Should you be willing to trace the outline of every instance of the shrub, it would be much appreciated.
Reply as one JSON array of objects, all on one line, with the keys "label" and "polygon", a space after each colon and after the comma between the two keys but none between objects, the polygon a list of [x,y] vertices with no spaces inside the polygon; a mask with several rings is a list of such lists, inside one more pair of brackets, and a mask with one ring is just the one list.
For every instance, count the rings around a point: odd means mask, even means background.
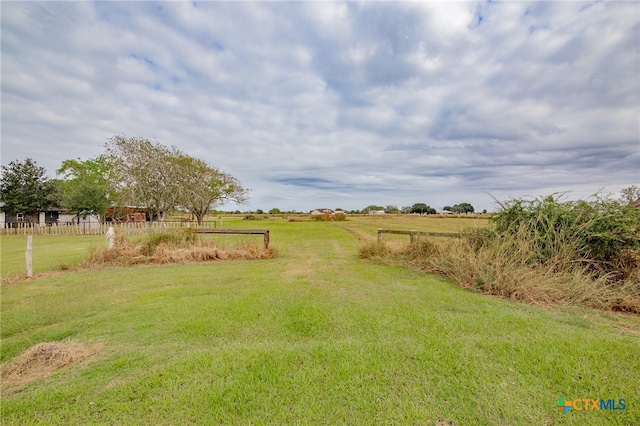
[{"label": "shrub", "polygon": [[640,249],[640,210],[623,203],[595,195],[591,201],[561,202],[553,196],[529,200],[515,199],[501,204],[502,210],[492,217],[497,236],[501,238],[516,237],[515,242],[526,241],[530,250],[529,263],[562,262],[562,268],[568,268],[574,263],[580,263],[599,276],[610,275],[613,280],[625,279],[639,266],[628,253]]},{"label": "shrub", "polygon": [[360,252],[361,256],[388,263],[445,275],[460,286],[503,297],[539,304],[555,303],[640,313],[640,244],[639,237],[640,212],[616,201],[595,197],[592,201],[561,202],[552,197],[533,200],[513,200],[502,204],[503,210],[494,216],[492,228],[465,231],[461,239],[425,241],[398,248],[365,246]]}]

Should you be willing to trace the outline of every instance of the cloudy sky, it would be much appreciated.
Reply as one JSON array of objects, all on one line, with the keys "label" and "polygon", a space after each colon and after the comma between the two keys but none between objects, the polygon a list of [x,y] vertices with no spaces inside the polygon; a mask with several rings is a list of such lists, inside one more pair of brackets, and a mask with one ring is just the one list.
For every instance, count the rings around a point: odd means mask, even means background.
[{"label": "cloudy sky", "polygon": [[436,208],[468,201],[478,209],[495,210],[494,200],[567,191],[577,199],[601,190],[618,195],[620,189],[640,182],[640,4],[636,2],[211,2],[22,2],[1,1],[1,164],[32,157],[53,176],[65,158],[90,159],[104,152],[104,143],[113,135],[139,136],[174,146],[229,173],[253,190],[245,209],[309,210],[318,207],[360,209],[370,204],[406,206],[421,201]]}]

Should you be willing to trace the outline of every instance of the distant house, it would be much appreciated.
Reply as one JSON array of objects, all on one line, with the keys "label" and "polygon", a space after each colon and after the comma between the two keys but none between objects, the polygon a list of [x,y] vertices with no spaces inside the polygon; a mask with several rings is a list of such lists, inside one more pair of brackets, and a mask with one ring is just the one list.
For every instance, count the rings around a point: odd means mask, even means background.
[{"label": "distant house", "polygon": [[58,224],[63,225],[80,225],[84,229],[96,229],[100,228],[101,224],[101,220],[99,215],[90,213],[82,214],[78,215],[72,213],[66,210],[60,212]]},{"label": "distant house", "polygon": [[128,207],[111,207],[107,209],[105,216],[105,222],[136,222],[159,221],[159,218],[157,214],[149,215],[144,208],[127,206]]},{"label": "distant house", "polygon": [[[62,209],[51,207],[40,211],[11,214],[0,210],[0,227],[21,227],[25,224],[36,224],[42,226],[57,224]],[[0,208],[4,207],[4,202]]]},{"label": "distant house", "polygon": [[311,215],[323,215],[327,214],[331,215],[335,214],[335,211],[331,209],[325,208],[317,208],[319,209],[314,209],[311,213]]},{"label": "distant house", "polygon": [[387,213],[383,210],[370,210],[367,212],[371,215],[383,215]]}]

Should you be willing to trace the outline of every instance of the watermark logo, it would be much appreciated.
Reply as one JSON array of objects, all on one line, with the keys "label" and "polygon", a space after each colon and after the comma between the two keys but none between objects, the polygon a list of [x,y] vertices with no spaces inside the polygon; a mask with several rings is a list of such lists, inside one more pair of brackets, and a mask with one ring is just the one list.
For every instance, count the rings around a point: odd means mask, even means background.
[{"label": "watermark logo", "polygon": [[567,414],[572,408],[572,401],[565,401],[564,397],[559,397],[557,402],[556,407],[558,410],[562,410],[564,414]]},{"label": "watermark logo", "polygon": [[612,399],[604,400],[606,399],[593,399],[581,398],[570,400],[566,400],[562,397],[559,397],[555,407],[566,415],[570,410],[583,411],[602,411],[606,410],[617,411],[625,410],[626,406],[625,399],[620,399],[616,400]]}]

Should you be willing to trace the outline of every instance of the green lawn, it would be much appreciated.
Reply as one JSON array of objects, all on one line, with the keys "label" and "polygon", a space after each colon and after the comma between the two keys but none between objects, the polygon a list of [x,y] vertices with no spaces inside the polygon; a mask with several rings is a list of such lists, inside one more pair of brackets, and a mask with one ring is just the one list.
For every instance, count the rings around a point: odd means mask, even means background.
[{"label": "green lawn", "polygon": [[[48,341],[102,343],[105,348],[87,360],[2,394],[1,424],[365,424],[518,425],[545,424],[630,425],[640,423],[640,318],[580,309],[538,308],[466,292],[443,279],[399,268],[378,265],[358,258],[359,236],[375,238],[378,222],[364,217],[339,223],[289,222],[283,220],[225,221],[225,226],[269,229],[279,257],[269,260],[65,271],[2,286],[2,362],[7,362],[36,343]],[[104,245],[104,237],[43,237],[39,243],[33,247],[58,247],[41,262],[40,271],[78,262],[91,246]],[[625,399],[627,409],[619,411],[572,411],[565,415],[554,408],[558,398]],[[2,274],[16,274],[24,260],[23,237],[2,237]],[[391,223],[419,230],[456,230],[455,219],[435,222]]]},{"label": "green lawn", "polygon": [[[106,240],[104,236],[64,236],[34,235],[32,252],[33,266],[33,273],[37,274],[42,272],[60,270],[75,266],[84,258],[92,248],[106,247]],[[27,245],[27,236],[0,236],[0,275],[4,278],[8,278],[26,274],[26,261],[25,256]]]}]

